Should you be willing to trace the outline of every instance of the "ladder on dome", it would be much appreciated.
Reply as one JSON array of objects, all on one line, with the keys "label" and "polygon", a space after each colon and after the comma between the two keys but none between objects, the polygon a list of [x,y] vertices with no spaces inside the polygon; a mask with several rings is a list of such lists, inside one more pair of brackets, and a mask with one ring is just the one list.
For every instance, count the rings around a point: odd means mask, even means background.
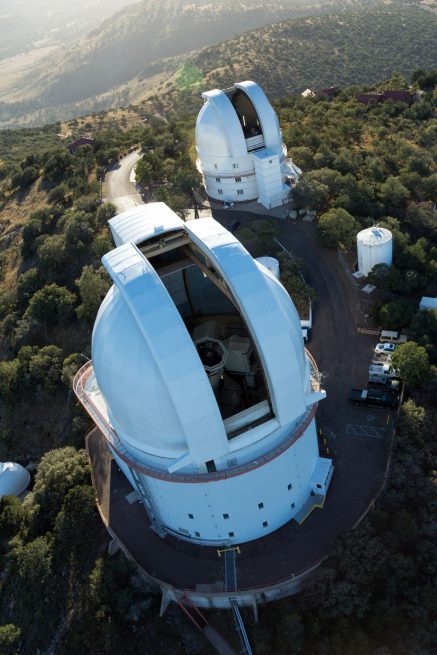
[{"label": "ladder on dome", "polygon": [[[229,592],[235,592],[237,588],[236,555],[237,550],[234,548],[229,548],[224,551],[225,573],[225,590]],[[237,601],[236,597],[230,597],[230,602],[236,628],[241,640],[244,655],[253,655],[253,654],[246,630]]]}]

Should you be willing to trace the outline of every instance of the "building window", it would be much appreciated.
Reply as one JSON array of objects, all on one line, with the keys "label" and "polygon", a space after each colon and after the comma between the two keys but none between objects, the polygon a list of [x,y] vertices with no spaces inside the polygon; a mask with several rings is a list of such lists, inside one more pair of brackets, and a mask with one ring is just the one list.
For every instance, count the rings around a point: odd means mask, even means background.
[{"label": "building window", "polygon": [[218,167],[217,163],[214,163],[214,168],[217,169]]},{"label": "building window", "polygon": [[229,515],[228,513],[224,513],[223,515],[223,519],[229,519]]},{"label": "building window", "polygon": [[241,182],[241,177],[236,177],[235,180],[235,182]]},{"label": "building window", "polygon": [[244,192],[243,189],[238,189],[237,192],[238,195],[243,195]]},{"label": "building window", "polygon": [[221,180],[221,178],[219,177],[214,178],[216,179],[216,182],[220,182]]},{"label": "building window", "polygon": [[233,166],[234,169],[237,169],[239,167],[238,163],[234,163]]},{"label": "building window", "polygon": [[222,195],[223,194],[223,190],[222,189],[218,189],[218,194]]},{"label": "building window", "polygon": [[292,485],[290,482],[288,485],[288,490],[290,491],[292,489]]},{"label": "building window", "polygon": [[189,519],[194,519],[194,518],[193,514],[189,513],[188,515]]},{"label": "building window", "polygon": [[273,163],[272,162],[272,160],[269,160],[269,164]]},{"label": "building window", "polygon": [[316,485],[318,489],[321,489],[322,487],[322,485],[320,484],[318,484]]},{"label": "building window", "polygon": [[295,503],[291,503],[291,508],[294,509],[295,507]]},{"label": "building window", "polygon": [[200,538],[200,536],[201,536],[199,532],[196,531],[195,534],[196,537]]},{"label": "building window", "polygon": [[234,531],[233,533],[232,531],[228,533],[229,538],[230,537],[234,537],[235,536]]},{"label": "building window", "polygon": [[216,466],[214,460],[210,460],[206,462],[205,463],[206,467],[208,472],[210,473],[212,472],[216,472]]},{"label": "building window", "polygon": [[258,503],[258,507],[259,509],[263,509],[264,507],[264,506],[263,502],[259,502],[261,503]]},{"label": "building window", "polygon": [[268,521],[264,521],[263,523],[263,527],[265,528],[268,527]]}]

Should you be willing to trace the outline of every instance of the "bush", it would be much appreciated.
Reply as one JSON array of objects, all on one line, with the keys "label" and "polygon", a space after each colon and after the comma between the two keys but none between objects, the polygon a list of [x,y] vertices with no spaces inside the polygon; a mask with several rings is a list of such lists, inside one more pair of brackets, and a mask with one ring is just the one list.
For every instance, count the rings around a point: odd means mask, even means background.
[{"label": "bush", "polygon": [[318,232],[325,243],[328,247],[346,249],[352,245],[355,239],[356,235],[360,228],[359,223],[345,210],[341,208],[334,208],[319,217]]},{"label": "bush", "polygon": [[420,386],[426,382],[430,372],[430,367],[428,355],[425,348],[412,341],[408,341],[407,343],[399,345],[394,352],[392,356],[392,361],[395,368],[400,370],[400,374],[407,384],[414,386]]},{"label": "bush", "polygon": [[53,326],[69,321],[73,317],[74,313],[73,307],[76,301],[76,296],[64,287],[61,287],[56,284],[52,284],[44,287],[35,293],[29,302],[28,307],[24,315],[24,319],[33,320],[47,328]]}]

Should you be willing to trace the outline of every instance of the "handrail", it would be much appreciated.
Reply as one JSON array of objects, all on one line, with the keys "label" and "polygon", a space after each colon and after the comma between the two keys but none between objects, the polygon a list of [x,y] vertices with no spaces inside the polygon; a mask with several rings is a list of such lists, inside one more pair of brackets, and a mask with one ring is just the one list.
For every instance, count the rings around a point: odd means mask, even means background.
[{"label": "handrail", "polygon": [[254,470],[268,463],[282,454],[292,446],[304,433],[315,416],[317,408],[317,403],[310,406],[303,421],[296,430],[278,446],[269,452],[253,461],[220,471],[194,474],[170,473],[139,463],[132,458],[123,444],[116,432],[89,397],[85,389],[85,385],[93,372],[92,362],[88,361],[76,374],[73,383],[73,389],[77,397],[106,439],[111,449],[131,468],[147,476],[162,480],[180,483],[203,483],[214,482],[235,477]]}]

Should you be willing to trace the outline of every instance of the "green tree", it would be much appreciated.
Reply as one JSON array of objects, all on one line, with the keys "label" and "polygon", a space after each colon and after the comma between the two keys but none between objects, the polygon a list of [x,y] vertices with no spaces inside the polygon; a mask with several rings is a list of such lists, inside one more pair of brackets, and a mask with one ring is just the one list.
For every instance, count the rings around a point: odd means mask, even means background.
[{"label": "green tree", "polygon": [[83,268],[80,278],[75,281],[79,291],[81,303],[77,309],[77,315],[79,319],[83,319],[91,325],[93,323],[99,307],[109,288],[109,282],[105,271],[102,267],[96,271],[89,265]]},{"label": "green tree", "polygon": [[94,491],[91,485],[77,485],[66,493],[61,510],[57,515],[55,522],[54,535],[61,552],[73,557],[83,565],[84,561],[94,554],[91,545],[96,532],[96,526],[97,514]]},{"label": "green tree", "polygon": [[415,312],[414,306],[410,303],[404,300],[394,300],[383,305],[379,313],[380,322],[384,329],[391,330],[401,330],[409,326],[410,323]]},{"label": "green tree", "polygon": [[37,238],[37,254],[45,271],[60,271],[65,264],[66,254],[64,244],[64,239],[62,235],[43,235]]},{"label": "green tree", "polygon": [[430,367],[428,355],[425,348],[413,341],[409,341],[404,344],[400,344],[393,353],[392,358],[393,366],[400,371],[402,377],[408,385],[415,386],[419,386],[426,381],[430,373]]},{"label": "green tree", "polygon": [[37,353],[32,356],[29,365],[29,373],[31,377],[36,383],[41,385],[46,391],[55,392],[59,385],[61,377],[63,354],[62,349],[54,345],[50,345],[39,349]]},{"label": "green tree", "polygon": [[60,323],[65,322],[71,319],[73,315],[73,308],[76,301],[76,296],[64,287],[61,287],[56,284],[52,284],[46,286],[35,293],[30,300],[24,316],[25,319],[35,320],[40,324],[46,327],[56,326]]},{"label": "green tree", "polygon": [[32,529],[37,534],[43,534],[45,530],[52,529],[57,515],[61,509],[66,495],[69,490],[77,486],[89,483],[89,468],[86,454],[84,450],[77,451],[72,446],[48,451],[42,458],[38,466],[33,491],[25,499],[26,506],[30,508],[32,519]]},{"label": "green tree", "polygon": [[114,217],[117,213],[117,210],[114,204],[109,202],[106,202],[98,208],[96,216],[96,221],[99,226],[105,226],[110,218]]},{"label": "green tree", "polygon": [[20,628],[13,624],[5,624],[0,626],[0,653],[3,655],[18,655],[21,632]]},{"label": "green tree", "polygon": [[360,228],[358,222],[345,210],[341,208],[334,208],[320,216],[318,227],[318,232],[327,246],[332,248],[337,247],[342,249],[346,249],[351,246]]},{"label": "green tree", "polygon": [[405,207],[410,195],[409,190],[395,177],[389,177],[384,183],[380,185],[379,195],[386,208],[387,213],[395,212]]}]

